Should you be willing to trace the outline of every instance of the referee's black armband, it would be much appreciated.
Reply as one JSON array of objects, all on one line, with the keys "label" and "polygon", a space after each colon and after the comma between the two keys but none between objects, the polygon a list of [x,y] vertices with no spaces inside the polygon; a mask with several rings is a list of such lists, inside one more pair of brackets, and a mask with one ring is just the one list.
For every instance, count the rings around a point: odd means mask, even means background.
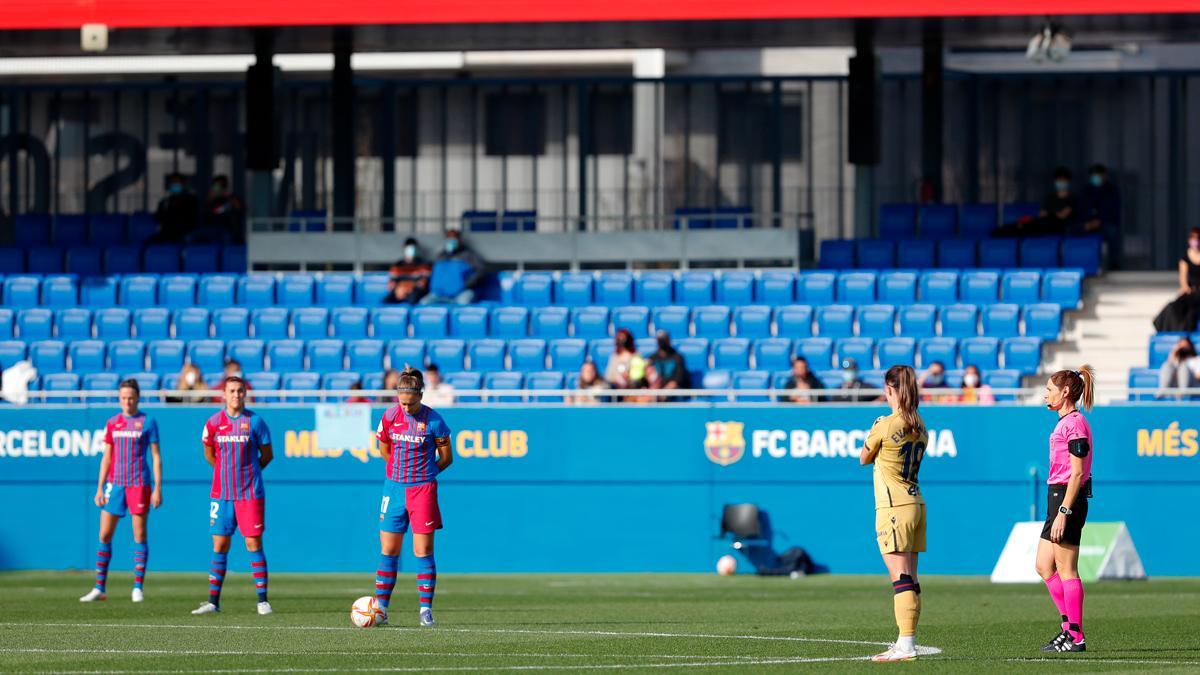
[{"label": "referee's black armband", "polygon": [[1073,439],[1068,442],[1068,449],[1071,454],[1077,457],[1084,458],[1089,454],[1090,450],[1088,441],[1084,438]]}]

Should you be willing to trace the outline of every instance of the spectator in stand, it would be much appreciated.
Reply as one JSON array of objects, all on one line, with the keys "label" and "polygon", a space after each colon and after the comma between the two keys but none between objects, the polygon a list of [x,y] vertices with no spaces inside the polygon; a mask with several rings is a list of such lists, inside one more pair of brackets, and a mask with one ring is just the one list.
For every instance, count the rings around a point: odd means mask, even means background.
[{"label": "spectator in stand", "polygon": [[204,213],[203,233],[206,239],[222,243],[241,244],[245,242],[244,205],[241,199],[231,192],[228,176],[219,175],[214,177],[211,183]]},{"label": "spectator in stand", "polygon": [[182,243],[196,227],[199,208],[199,202],[195,194],[189,189],[186,179],[181,173],[176,172],[166,176],[167,194],[161,199],[156,209],[155,218],[160,228],[148,241],[152,243]]},{"label": "spectator in stand", "polygon": [[390,368],[385,371],[383,381],[383,389],[387,392],[379,400],[379,402],[391,404],[394,403],[396,395],[395,392],[399,385],[400,379],[400,372],[394,368]]},{"label": "spectator in stand", "polygon": [[1077,219],[1077,198],[1071,191],[1071,173],[1066,167],[1058,167],[1054,174],[1053,191],[1043,200],[1039,219],[1035,220],[1024,234],[1028,236],[1036,236],[1063,235]]},{"label": "spectator in stand", "polygon": [[371,403],[370,399],[367,398],[361,394],[363,388],[363,384],[361,380],[358,380],[350,386],[350,391],[359,392],[352,395],[346,399],[346,403]]},{"label": "spectator in stand", "polygon": [[416,238],[409,237],[404,243],[403,258],[394,263],[390,269],[390,278],[388,286],[388,295],[383,299],[383,303],[396,304],[414,304],[421,300],[429,291],[432,267],[422,256]]},{"label": "spectator in stand", "polygon": [[1107,168],[1102,164],[1094,164],[1089,171],[1089,184],[1085,187],[1080,200],[1081,231],[1086,234],[1101,234],[1107,247],[1107,263],[1109,269],[1119,269],[1122,251],[1122,241],[1120,228],[1121,214],[1121,202],[1118,188],[1110,179]]},{"label": "spectator in stand", "polygon": [[1158,332],[1191,332],[1197,330],[1197,320],[1200,315],[1200,228],[1192,228],[1189,233],[1187,249],[1178,264],[1178,274],[1179,288],[1177,297],[1165,307],[1154,320],[1154,326]]},{"label": "spectator in stand", "polygon": [[420,301],[424,304],[469,304],[475,300],[475,289],[483,279],[485,268],[481,259],[462,241],[460,232],[456,230],[449,230],[443,244],[443,251],[433,265],[429,285],[429,293]]},{"label": "spectator in stand", "polygon": [[976,403],[986,405],[995,404],[995,398],[989,385],[983,384],[980,369],[974,365],[968,365],[964,371],[962,383],[962,394],[959,401],[965,403]]},{"label": "spectator in stand", "polygon": [[1194,345],[1187,336],[1180,338],[1165,361],[1160,368],[1158,398],[1174,398],[1178,400],[1193,399],[1197,397],[1166,393],[1171,389],[1190,389],[1200,387],[1200,358]]},{"label": "spectator in stand", "polygon": [[596,364],[589,359],[581,366],[576,394],[567,398],[567,403],[578,405],[594,405],[598,403],[610,401],[610,397],[597,395],[597,393],[611,389],[610,384],[600,377]]},{"label": "spectator in stand", "polygon": [[165,397],[167,403],[199,403],[203,401],[210,395],[211,391],[205,382],[199,367],[189,363],[184,366],[178,376],[174,395]]},{"label": "spectator in stand", "polygon": [[[609,359],[604,376],[605,381],[614,389],[637,389],[646,387],[646,360],[637,353],[635,341],[631,332],[625,328],[620,328],[614,337],[615,349]],[[622,397],[621,401],[628,400]]]},{"label": "spectator in stand", "polygon": [[870,399],[868,395],[862,394],[861,390],[870,388],[860,378],[856,360],[852,358],[846,358],[841,362],[842,376],[842,383],[839,389],[840,393],[833,399],[842,402],[858,402]]},{"label": "spectator in stand", "polygon": [[959,397],[955,394],[947,393],[931,394],[924,391],[928,389],[942,389],[947,388],[944,363],[938,361],[932,361],[922,376],[919,385],[922,392],[922,400],[929,402],[947,403],[959,401]]},{"label": "spectator in stand", "polygon": [[[646,377],[649,388],[654,389],[690,389],[690,375],[683,357],[672,345],[669,333],[665,331],[658,331],[657,336],[657,351],[650,357],[646,369]],[[658,401],[679,401],[679,398],[658,397]]]},{"label": "spectator in stand", "polygon": [[424,371],[425,390],[421,401],[432,408],[439,408],[453,405],[455,400],[454,387],[442,379],[439,367],[435,364],[430,364]]},{"label": "spectator in stand", "polygon": [[[224,365],[221,380],[213,386],[219,392],[223,392],[225,387],[226,380],[231,377],[236,377],[244,380],[245,376],[240,362],[235,359],[227,359]],[[252,388],[248,381],[243,383],[247,391],[247,400],[251,400],[253,396],[250,392]],[[212,399],[215,402],[220,402],[224,400],[220,395]]]},{"label": "spectator in stand", "polygon": [[806,358],[799,356],[792,358],[791,367],[791,376],[784,388],[794,393],[787,394],[785,400],[799,404],[805,404],[818,402],[819,398],[815,396],[802,394],[801,391],[812,391],[824,389],[823,385],[812,371]]}]

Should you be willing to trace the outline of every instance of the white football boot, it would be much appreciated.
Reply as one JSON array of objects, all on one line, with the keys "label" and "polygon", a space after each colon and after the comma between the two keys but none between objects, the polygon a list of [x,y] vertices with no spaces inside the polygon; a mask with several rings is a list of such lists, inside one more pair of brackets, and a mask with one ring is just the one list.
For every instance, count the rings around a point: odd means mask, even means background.
[{"label": "white football boot", "polygon": [[269,602],[264,601],[257,603],[257,611],[259,615],[268,615],[273,613],[273,609]]},{"label": "white football boot", "polygon": [[419,625],[423,627],[431,627],[435,625],[435,621],[432,612],[431,608],[425,607],[420,609],[419,614]]},{"label": "white football boot", "polygon": [[218,613],[220,610],[218,606],[210,602],[204,602],[196,609],[191,611],[191,614],[198,615]]},{"label": "white football boot", "polygon": [[80,602],[86,602],[103,601],[107,599],[106,593],[94,587],[88,591],[90,592],[79,598]]},{"label": "white football boot", "polygon": [[138,588],[132,589],[131,598],[132,602],[136,603],[140,603],[144,601],[144,594],[142,589]]},{"label": "white football boot", "polygon": [[892,645],[888,650],[872,657],[872,661],[877,662],[885,662],[908,661],[917,659],[918,654],[916,650],[907,651],[902,649],[897,645]]}]

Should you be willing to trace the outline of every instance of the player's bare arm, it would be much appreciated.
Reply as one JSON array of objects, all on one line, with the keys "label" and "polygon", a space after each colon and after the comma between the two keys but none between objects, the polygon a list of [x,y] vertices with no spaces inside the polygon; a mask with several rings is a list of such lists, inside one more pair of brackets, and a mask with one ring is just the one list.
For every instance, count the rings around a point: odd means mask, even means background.
[{"label": "player's bare arm", "polygon": [[112,461],[112,445],[108,443],[104,443],[104,449],[100,465],[97,489],[94,499],[96,506],[103,507],[107,502],[107,498],[104,493],[104,487]]},{"label": "player's bare arm", "polygon": [[[1071,472],[1062,504],[1074,504],[1082,484],[1085,469],[1084,460],[1081,456],[1071,455]],[[1067,523],[1067,515],[1060,512],[1056,517],[1051,529],[1051,541],[1058,544],[1061,540]]]},{"label": "player's bare arm", "polygon": [[156,509],[160,507],[162,503],[162,463],[159,443],[150,443],[150,449],[152,458],[154,487],[151,496],[151,506]]},{"label": "player's bare arm", "polygon": [[265,468],[273,460],[273,450],[271,445],[264,445],[259,448],[260,460],[260,468]]},{"label": "player's bare arm", "polygon": [[445,470],[453,461],[453,456],[450,445],[450,437],[436,438],[435,442],[437,454],[437,465],[440,472]]},{"label": "player's bare arm", "polygon": [[203,447],[204,455],[206,460],[211,466],[215,468],[216,464],[216,452],[215,447],[204,445]]}]

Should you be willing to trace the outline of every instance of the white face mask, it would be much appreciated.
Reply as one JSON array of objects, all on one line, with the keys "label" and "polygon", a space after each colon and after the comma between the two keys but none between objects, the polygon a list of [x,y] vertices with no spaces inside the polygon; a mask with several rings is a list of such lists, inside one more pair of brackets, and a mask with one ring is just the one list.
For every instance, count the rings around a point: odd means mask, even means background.
[{"label": "white face mask", "polygon": [[963,376],[963,384],[965,387],[972,388],[979,386],[979,376],[972,373],[968,373]]},{"label": "white face mask", "polygon": [[191,386],[195,385],[197,380],[197,376],[194,371],[190,371],[184,374],[184,381],[187,386]]}]

